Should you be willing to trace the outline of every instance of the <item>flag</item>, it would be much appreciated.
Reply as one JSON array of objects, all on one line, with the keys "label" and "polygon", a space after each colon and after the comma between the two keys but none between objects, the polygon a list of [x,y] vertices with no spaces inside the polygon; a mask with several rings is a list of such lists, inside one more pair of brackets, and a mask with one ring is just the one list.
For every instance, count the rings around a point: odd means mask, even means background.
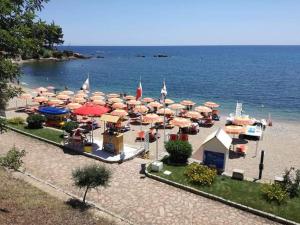
[{"label": "flag", "polygon": [[136,100],[139,100],[142,96],[142,87],[141,82],[140,80],[139,86],[136,91]]},{"label": "flag", "polygon": [[164,103],[165,99],[167,95],[167,91],[165,83],[165,80],[163,83],[163,86],[161,90],[161,98],[160,99],[161,103]]},{"label": "flag", "polygon": [[87,93],[90,89],[89,79],[89,75],[88,77],[85,82],[84,82],[82,86],[82,90],[87,91]]}]

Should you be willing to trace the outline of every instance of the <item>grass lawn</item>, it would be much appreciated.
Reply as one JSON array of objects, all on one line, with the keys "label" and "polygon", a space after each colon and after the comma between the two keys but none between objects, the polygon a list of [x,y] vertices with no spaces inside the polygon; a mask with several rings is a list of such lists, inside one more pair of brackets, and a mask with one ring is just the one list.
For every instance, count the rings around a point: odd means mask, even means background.
[{"label": "grass lawn", "polygon": [[29,129],[25,126],[27,125],[20,125],[10,124],[8,125],[14,128],[18,129],[24,132],[32,134],[46,139],[53,141],[57,143],[61,143],[63,141],[63,137],[62,136],[63,132],[61,131],[56,130],[45,127],[40,129]]},{"label": "grass lawn", "polygon": [[[151,173],[172,181],[192,187],[198,189],[202,191],[216,195],[232,201],[238,203],[254,208],[291,220],[298,222],[300,222],[300,197],[296,198],[290,199],[284,204],[279,206],[278,204],[274,203],[268,203],[263,197],[261,191],[261,184],[247,181],[239,181],[223,176],[218,176],[215,181],[211,186],[201,186],[190,183],[187,178],[184,174],[185,166],[173,166],[165,164],[162,171],[158,173],[156,172],[151,172]],[[168,176],[163,174],[164,170],[168,170],[172,172],[172,174]]]},{"label": "grass lawn", "polygon": [[31,185],[21,180],[13,178],[10,174],[0,167],[0,224],[3,225],[34,225],[49,224],[70,225],[68,224],[77,225],[114,225],[115,223],[103,218],[95,217],[88,211],[80,211],[79,209],[75,209],[57,198],[53,197]]}]

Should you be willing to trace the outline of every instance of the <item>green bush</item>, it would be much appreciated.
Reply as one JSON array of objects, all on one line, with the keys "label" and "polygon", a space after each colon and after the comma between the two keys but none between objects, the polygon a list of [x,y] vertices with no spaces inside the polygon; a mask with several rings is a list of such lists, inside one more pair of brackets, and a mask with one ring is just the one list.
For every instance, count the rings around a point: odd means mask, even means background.
[{"label": "green bush", "polygon": [[43,49],[42,52],[42,57],[44,58],[48,58],[52,57],[52,51],[47,49]]},{"label": "green bush", "polygon": [[38,129],[43,127],[43,123],[46,121],[44,116],[39,114],[33,114],[27,117],[28,128],[31,129]]},{"label": "green bush", "polygon": [[4,118],[0,117],[0,133],[6,132],[7,130],[6,126],[7,124],[7,120]]},{"label": "green bush", "polygon": [[78,128],[78,123],[77,123],[73,121],[68,121],[70,122],[66,122],[63,126],[62,129],[68,133],[72,133],[73,130],[77,128]]},{"label": "green bush", "polygon": [[271,202],[275,202],[279,204],[285,203],[288,198],[288,194],[286,190],[285,190],[281,184],[275,183],[273,184],[264,184],[262,187],[262,191],[263,195],[266,199],[267,201]]},{"label": "green bush", "polygon": [[55,51],[52,53],[53,57],[58,58],[62,58],[63,57],[63,53],[59,51]]},{"label": "green bush", "polygon": [[26,153],[25,150],[20,151],[19,149],[14,146],[7,152],[6,156],[2,157],[0,157],[0,165],[11,169],[18,170],[21,166],[23,164],[22,157],[24,157]]},{"label": "green bush", "polygon": [[14,117],[7,120],[7,122],[11,124],[18,125],[26,124],[25,123],[25,119],[21,117]]},{"label": "green bush", "polygon": [[300,171],[298,168],[296,171],[296,169],[292,167],[288,170],[286,169],[283,177],[283,181],[282,185],[289,195],[290,199],[291,198],[299,196],[300,188]]},{"label": "green bush", "polygon": [[177,140],[179,141],[170,141],[165,144],[166,151],[168,152],[170,156],[169,157],[170,161],[174,163],[186,163],[189,157],[191,156],[192,152],[192,148],[191,144],[185,141],[181,141]]},{"label": "green bush", "polygon": [[216,169],[210,168],[207,166],[196,163],[192,163],[186,167],[184,174],[188,177],[191,182],[196,184],[203,185],[211,185],[213,182],[217,175],[217,173]]}]

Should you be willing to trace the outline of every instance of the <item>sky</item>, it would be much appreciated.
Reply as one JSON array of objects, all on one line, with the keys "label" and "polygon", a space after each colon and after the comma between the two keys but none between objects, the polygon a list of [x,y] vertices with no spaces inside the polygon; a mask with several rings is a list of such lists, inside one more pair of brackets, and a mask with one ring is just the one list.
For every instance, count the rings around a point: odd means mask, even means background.
[{"label": "sky", "polygon": [[53,21],[63,28],[65,45],[133,46],[186,45],[300,45],[300,0],[50,0],[39,15],[44,20],[49,22]]}]

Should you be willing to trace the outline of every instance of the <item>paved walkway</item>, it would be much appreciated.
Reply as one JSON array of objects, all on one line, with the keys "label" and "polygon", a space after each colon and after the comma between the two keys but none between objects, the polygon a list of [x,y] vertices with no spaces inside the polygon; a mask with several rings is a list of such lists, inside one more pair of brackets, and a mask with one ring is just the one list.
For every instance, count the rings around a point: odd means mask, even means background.
[{"label": "paved walkway", "polygon": [[[228,206],[193,194],[153,180],[148,178],[143,178],[139,175],[140,163],[144,160],[140,159],[135,159],[118,165],[107,165],[113,172],[112,180],[108,188],[90,192],[86,198],[109,210],[137,224],[178,224],[182,225],[187,224],[270,224],[276,224],[268,220],[242,211]],[[30,173],[76,195],[82,195],[82,191],[73,186],[71,175],[72,170],[77,167],[93,163],[103,163],[80,155],[73,155],[69,153],[65,153],[59,148],[10,131],[10,132],[0,135],[0,154],[5,153],[14,143],[17,147],[26,149],[27,154],[24,160],[26,169]]]}]

